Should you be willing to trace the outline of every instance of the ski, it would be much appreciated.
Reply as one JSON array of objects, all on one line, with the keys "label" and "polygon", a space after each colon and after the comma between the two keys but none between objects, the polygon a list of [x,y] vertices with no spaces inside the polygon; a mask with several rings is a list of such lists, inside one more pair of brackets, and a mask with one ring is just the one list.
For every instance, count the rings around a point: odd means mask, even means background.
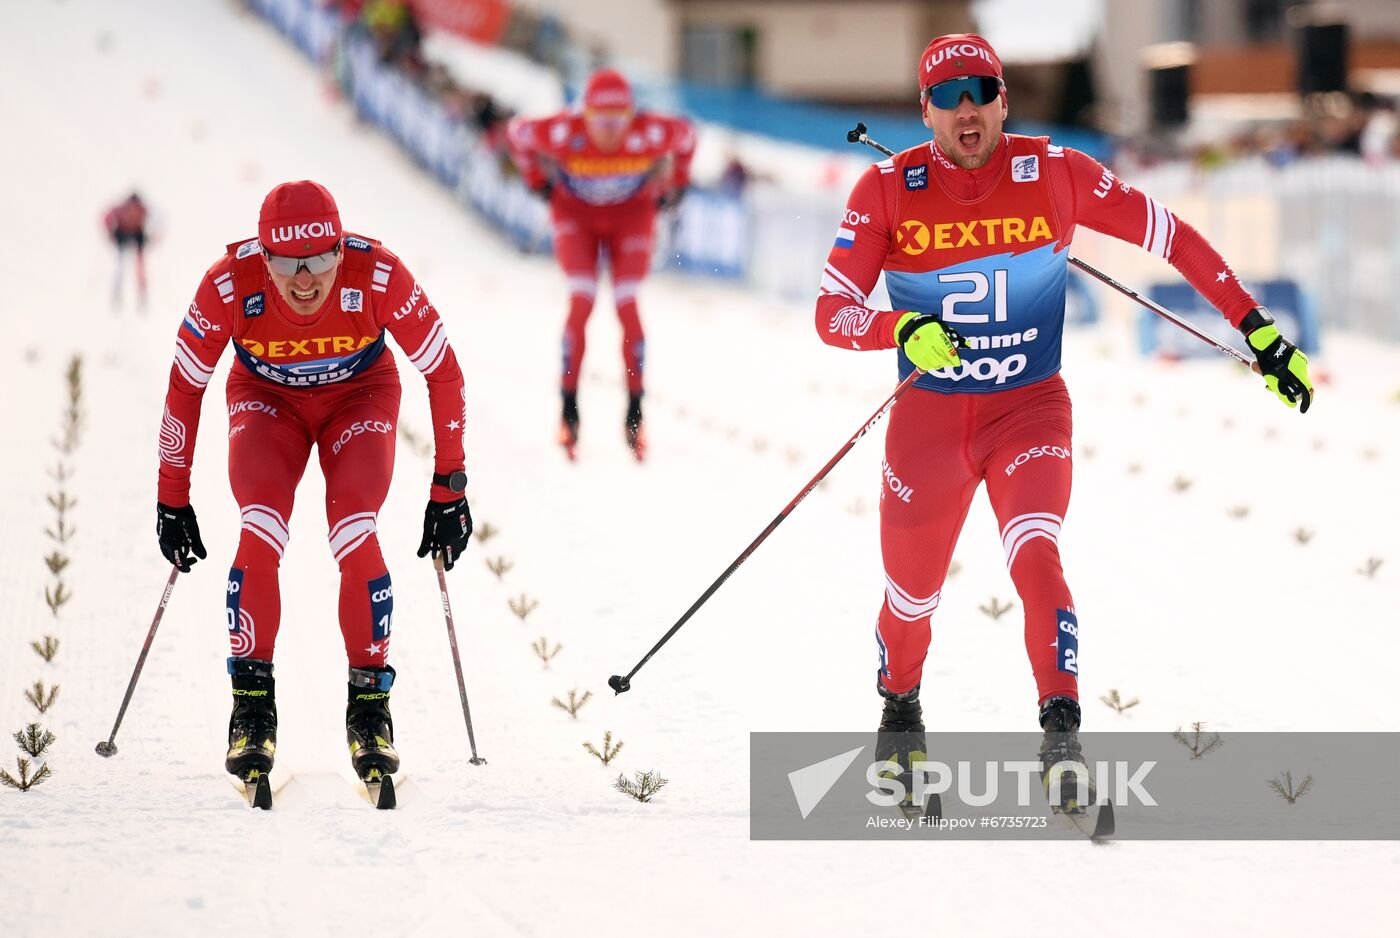
[{"label": "ski", "polygon": [[1113,805],[1109,800],[1097,805],[1086,808],[1080,807],[1069,810],[1052,806],[1051,813],[1062,818],[1070,826],[1074,828],[1094,842],[1105,840],[1114,834],[1116,823]]},{"label": "ski", "polygon": [[568,460],[572,462],[576,461],[578,436],[575,428],[565,422],[560,425],[559,442],[563,449]]},{"label": "ski", "polygon": [[362,793],[376,809],[387,810],[396,808],[397,802],[394,780],[392,775],[382,773],[378,768],[372,768],[360,780]]},{"label": "ski", "polygon": [[273,807],[273,792],[269,774],[253,769],[248,775],[241,779],[235,776],[230,776],[231,781],[243,794],[249,806],[256,809],[269,810]]},{"label": "ski", "polygon": [[1111,836],[1115,829],[1115,817],[1112,804],[1108,799],[1100,803],[1092,783],[1087,787],[1087,803],[1081,804],[1077,798],[1070,798],[1061,804],[1050,801],[1051,779],[1066,774],[1057,766],[1043,776],[1044,790],[1051,814],[1058,816],[1067,824],[1094,841],[1099,841]]},{"label": "ski", "polygon": [[931,824],[935,826],[942,817],[941,795],[935,793],[929,795],[922,808],[911,800],[903,801],[896,806],[902,816],[916,825],[922,823],[926,826]]}]

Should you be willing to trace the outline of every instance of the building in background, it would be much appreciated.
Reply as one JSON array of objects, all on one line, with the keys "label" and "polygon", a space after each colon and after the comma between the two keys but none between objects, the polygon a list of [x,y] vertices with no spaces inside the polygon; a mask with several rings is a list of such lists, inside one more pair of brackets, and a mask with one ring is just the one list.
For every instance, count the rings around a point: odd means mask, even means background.
[{"label": "building in background", "polygon": [[1137,136],[1156,126],[1211,136],[1244,124],[1297,119],[1346,106],[1337,98],[1305,98],[1303,93],[1352,92],[1390,97],[1400,94],[1400,2],[1385,0],[1135,0],[1131,3],[1104,3],[1104,30],[1093,57],[1101,105],[1096,123],[1119,136]]}]

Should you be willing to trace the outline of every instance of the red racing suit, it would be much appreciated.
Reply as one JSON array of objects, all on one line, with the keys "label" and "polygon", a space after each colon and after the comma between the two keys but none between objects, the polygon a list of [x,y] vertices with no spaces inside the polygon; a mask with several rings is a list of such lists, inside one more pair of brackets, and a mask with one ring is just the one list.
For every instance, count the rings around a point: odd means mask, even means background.
[{"label": "red racing suit", "polygon": [[[427,381],[435,444],[435,472],[445,474],[465,468],[462,439],[465,399],[462,375],[436,309],[399,259],[376,241],[347,233],[340,270],[319,313],[303,317],[287,307],[267,273],[258,240],[234,243],[206,273],[179,329],[159,441],[158,501],[175,507],[189,504],[190,477],[203,394],[226,345],[232,342],[238,359],[228,375],[229,475],[242,520],[239,543],[227,587],[226,616],[232,656],[272,660],[280,619],[279,565],[288,541],[295,490],[314,446],[325,478],[330,547],[341,571],[339,618],[350,667],[384,667],[392,634],[392,584],[377,540],[377,513],[385,499],[392,474],[400,392],[397,370],[384,338],[387,329]],[[432,485],[430,498],[446,502],[459,497],[444,487]]]},{"label": "red racing suit", "polygon": [[585,346],[585,326],[593,307],[600,249],[606,251],[612,272],[614,297],[623,332],[623,356],[630,394],[640,394],[643,388],[644,338],[636,298],[638,287],[650,269],[658,198],[687,186],[696,137],[692,126],[683,119],[638,111],[616,151],[602,151],[590,140],[581,112],[569,111],[541,119],[516,119],[506,132],[511,154],[527,185],[534,190],[549,184],[556,257],[567,279],[570,301],[563,339],[561,388],[568,393],[576,392]]},{"label": "red racing suit", "polygon": [[[892,410],[887,436],[881,500],[881,537],[886,586],[876,631],[882,687],[897,694],[919,685],[931,638],[930,616],[938,606],[949,563],[972,497],[983,480],[1000,527],[1008,569],[1024,606],[1026,647],[1041,702],[1054,695],[1078,697],[1080,627],[1056,545],[1069,501],[1072,470],[1070,399],[1059,374],[1069,247],[1079,224],[1135,244],[1168,260],[1235,325],[1257,304],[1216,251],[1190,226],[1083,153],[1051,145],[1047,139],[1004,134],[988,165],[971,171],[956,167],[931,141],[873,165],[857,180],[828,258],[816,307],[816,329],[824,341],[841,349],[896,349],[895,325],[904,311],[935,312],[968,340],[959,368],[925,373]],[[871,309],[866,298],[883,269],[894,312]],[[901,378],[914,369],[900,350]]]}]

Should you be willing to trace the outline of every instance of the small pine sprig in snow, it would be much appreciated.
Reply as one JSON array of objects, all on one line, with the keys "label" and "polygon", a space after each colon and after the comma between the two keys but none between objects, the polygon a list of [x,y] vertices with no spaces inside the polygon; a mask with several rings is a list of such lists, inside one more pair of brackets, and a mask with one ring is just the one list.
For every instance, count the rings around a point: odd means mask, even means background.
[{"label": "small pine sprig in snow", "polygon": [[1119,691],[1115,688],[1109,690],[1108,694],[1101,696],[1101,701],[1106,705],[1113,709],[1120,714],[1140,703],[1139,698],[1135,697],[1126,702],[1121,699]]},{"label": "small pine sprig in snow", "polygon": [[547,669],[551,660],[559,653],[562,648],[561,644],[556,642],[552,650],[548,647],[548,641],[545,636],[541,636],[537,641],[531,644],[532,649],[540,659],[543,667]]},{"label": "small pine sprig in snow", "polygon": [[624,774],[620,774],[614,783],[615,790],[641,803],[647,803],[669,782],[654,770],[645,772],[634,772],[634,780],[628,780]]},{"label": "small pine sprig in snow", "polygon": [[31,722],[24,729],[12,735],[20,749],[32,757],[37,757],[44,753],[48,746],[56,741],[56,737],[52,732],[41,729],[40,724]]},{"label": "small pine sprig in snow", "polygon": [[24,696],[42,715],[55,703],[59,690],[59,685],[55,684],[47,688],[42,681],[36,681],[32,689],[25,690]]},{"label": "small pine sprig in snow", "polygon": [[1306,776],[1295,789],[1290,771],[1285,771],[1282,779],[1276,778],[1268,782],[1269,787],[1281,798],[1291,805],[1310,791],[1313,779],[1311,775]]},{"label": "small pine sprig in snow", "polygon": [[508,599],[508,605],[514,615],[523,623],[530,614],[538,605],[538,601],[533,599],[523,593],[517,598],[512,598]]},{"label": "small pine sprig in snow", "polygon": [[1217,734],[1212,734],[1210,739],[1206,739],[1203,730],[1204,722],[1193,722],[1192,727],[1192,734],[1185,734],[1179,726],[1172,734],[1174,739],[1191,751],[1193,760],[1199,759],[1210,752],[1224,745],[1222,738]]},{"label": "small pine sprig in snow", "polygon": [[568,696],[568,703],[563,702],[557,697],[552,698],[552,705],[568,713],[570,717],[576,719],[576,715],[579,709],[591,699],[591,691],[585,690],[580,697],[576,689],[570,689]]},{"label": "small pine sprig in snow", "polygon": [[59,648],[59,641],[55,636],[49,635],[45,635],[42,641],[32,641],[31,646],[35,652],[47,662],[51,662],[56,655]]},{"label": "small pine sprig in snow", "polygon": [[614,744],[611,731],[605,731],[603,738],[601,751],[588,741],[583,742],[583,748],[600,761],[603,765],[607,765],[613,760],[623,747],[623,743],[620,739]]},{"label": "small pine sprig in snow", "polygon": [[6,770],[0,768],[0,784],[21,791],[27,791],[47,780],[51,777],[52,773],[48,765],[43,765],[31,777],[30,772],[31,764],[29,760],[21,756],[16,758],[17,775],[13,776]]}]

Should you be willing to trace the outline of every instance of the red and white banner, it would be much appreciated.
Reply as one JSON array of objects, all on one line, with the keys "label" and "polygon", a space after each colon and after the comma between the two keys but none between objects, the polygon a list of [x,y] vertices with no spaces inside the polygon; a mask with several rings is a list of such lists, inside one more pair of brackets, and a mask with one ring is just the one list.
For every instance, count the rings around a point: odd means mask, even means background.
[{"label": "red and white banner", "polygon": [[506,0],[412,0],[412,9],[420,24],[426,30],[445,30],[472,41],[484,44],[496,44],[504,32],[511,13],[510,7]]}]

